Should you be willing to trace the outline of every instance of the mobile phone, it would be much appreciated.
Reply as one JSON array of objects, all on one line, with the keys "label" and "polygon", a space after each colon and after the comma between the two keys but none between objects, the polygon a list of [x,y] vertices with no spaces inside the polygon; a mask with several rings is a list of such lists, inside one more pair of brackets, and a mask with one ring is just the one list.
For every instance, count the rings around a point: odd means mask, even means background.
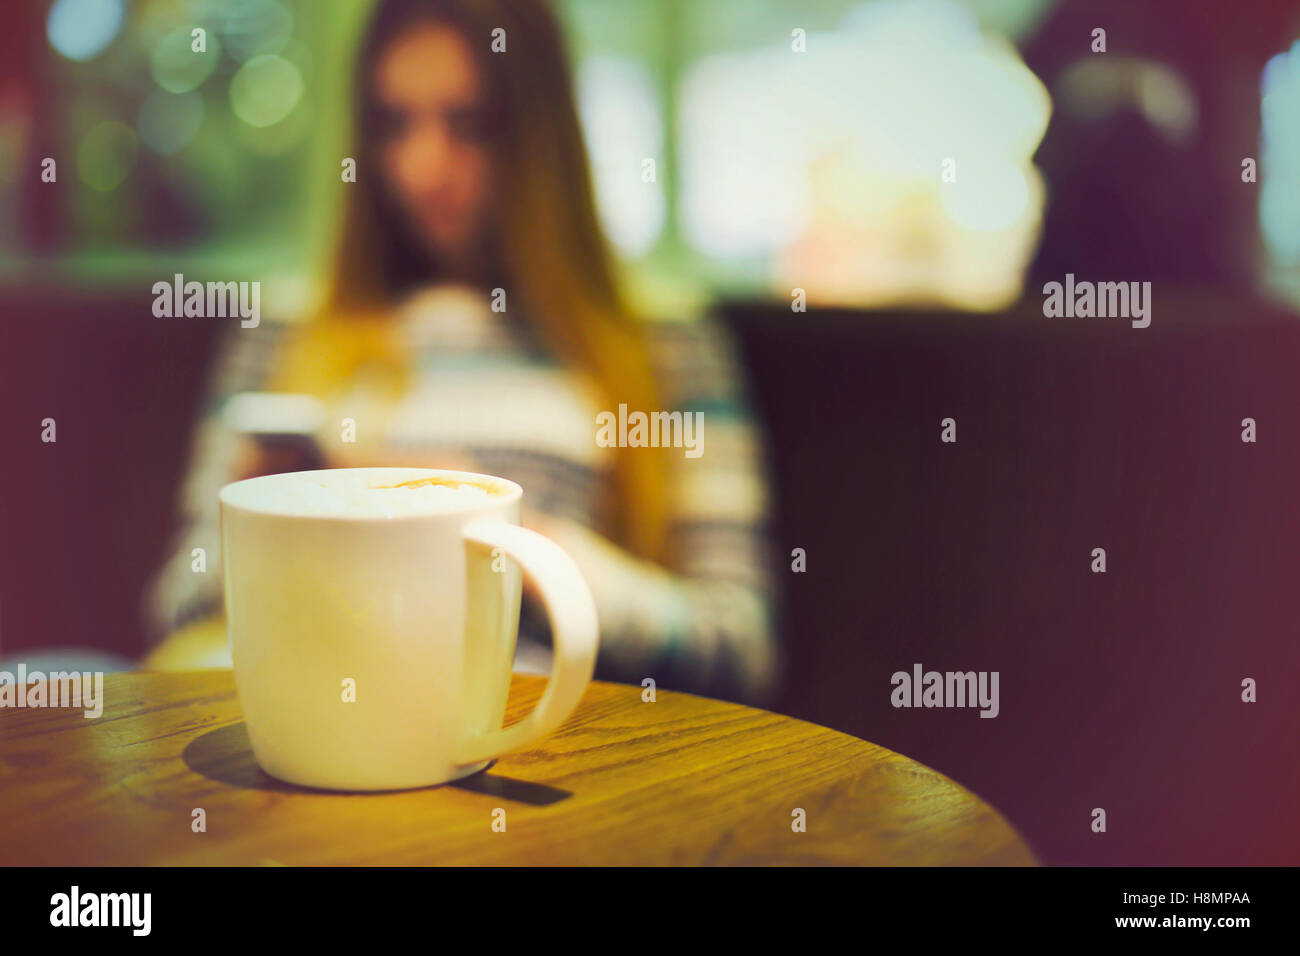
[{"label": "mobile phone", "polygon": [[230,397],[222,410],[223,423],[232,431],[256,442],[263,453],[267,464],[276,472],[314,470],[326,467],[326,459],[318,437],[325,420],[326,412],[323,402],[311,395],[288,393],[258,392],[243,392]]}]

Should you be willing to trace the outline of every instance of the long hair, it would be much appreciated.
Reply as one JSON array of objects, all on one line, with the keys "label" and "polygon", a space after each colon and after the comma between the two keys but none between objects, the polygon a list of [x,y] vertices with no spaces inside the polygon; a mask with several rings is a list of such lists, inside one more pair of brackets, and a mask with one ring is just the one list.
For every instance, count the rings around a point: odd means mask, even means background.
[{"label": "long hair", "polygon": [[[376,176],[375,129],[369,90],[376,60],[390,42],[415,24],[431,22],[452,26],[468,41],[486,85],[488,133],[493,160],[496,220],[491,226],[487,272],[506,293],[510,311],[519,309],[561,359],[590,377],[610,411],[620,403],[649,412],[656,407],[654,383],[642,328],[620,295],[608,250],[598,224],[588,164],[559,26],[543,0],[378,0],[361,44],[356,64],[355,153],[361,174],[345,191],[341,240],[321,331],[373,344],[393,306],[409,289],[439,279],[438,263],[415,235]],[[667,466],[656,448],[618,448],[615,457],[617,540],[642,557],[663,558]],[[346,374],[348,362],[326,347],[334,375]],[[504,30],[505,52],[491,52],[496,30]]]}]

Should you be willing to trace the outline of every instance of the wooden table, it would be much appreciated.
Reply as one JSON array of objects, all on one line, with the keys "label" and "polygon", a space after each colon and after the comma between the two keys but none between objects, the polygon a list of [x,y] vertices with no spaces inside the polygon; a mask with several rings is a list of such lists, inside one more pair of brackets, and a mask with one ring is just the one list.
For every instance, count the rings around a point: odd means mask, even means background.
[{"label": "wooden table", "polygon": [[[640,687],[594,682],[576,713],[540,746],[504,757],[479,775],[441,787],[377,794],[334,793],[297,788],[265,775],[253,760],[230,670],[106,675],[104,715],[93,720],[72,709],[0,709],[0,864],[138,865],[497,864],[1034,864],[1034,857],[1012,828],[994,810],[944,776],[899,754],[827,728],[752,708],[660,689],[654,702],[642,702]],[[541,693],[544,679],[515,674],[506,722],[519,718]],[[192,832],[195,807],[206,813],[206,832]],[[806,812],[806,833],[792,829],[796,807]],[[491,828],[497,808],[505,811],[505,832]]]}]

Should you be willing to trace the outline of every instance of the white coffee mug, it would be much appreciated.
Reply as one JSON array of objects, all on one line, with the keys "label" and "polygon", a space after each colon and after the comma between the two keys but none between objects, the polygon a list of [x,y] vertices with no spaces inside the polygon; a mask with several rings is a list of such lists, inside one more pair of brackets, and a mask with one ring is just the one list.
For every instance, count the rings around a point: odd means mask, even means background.
[{"label": "white coffee mug", "polygon": [[[255,759],[268,774],[291,783],[325,789],[388,790],[440,784],[477,772],[503,753],[522,748],[555,729],[572,713],[592,678],[598,642],[596,613],[590,591],[573,561],[551,540],[518,525],[522,488],[506,479],[463,472],[405,468],[352,468],[262,476],[226,485],[220,492],[225,600],[237,690]],[[388,515],[298,513],[285,505],[307,481],[323,485],[359,481],[382,487],[413,481],[480,488],[488,493],[438,510]],[[503,728],[521,602],[521,568],[537,586],[547,607],[554,648],[553,672],[538,704],[524,719]]]}]

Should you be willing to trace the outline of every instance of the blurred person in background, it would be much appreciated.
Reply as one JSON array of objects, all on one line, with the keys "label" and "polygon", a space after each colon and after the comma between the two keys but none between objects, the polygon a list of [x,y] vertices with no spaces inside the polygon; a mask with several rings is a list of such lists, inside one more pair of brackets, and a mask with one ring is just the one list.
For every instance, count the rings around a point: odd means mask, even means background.
[{"label": "blurred person in background", "polygon": [[[218,489],[229,481],[306,464],[274,457],[222,420],[223,407],[237,393],[258,390],[315,395],[328,410],[318,452],[328,467],[402,465],[470,470],[508,477],[525,487],[523,523],[557,541],[578,563],[593,590],[602,630],[597,677],[637,683],[649,676],[663,686],[758,703],[771,700],[781,667],[773,627],[762,447],[728,341],[713,320],[637,319],[621,299],[596,213],[560,29],[543,0],[380,0],[365,31],[357,63],[356,182],[346,184],[345,212],[328,305],[312,322],[232,329],[221,354],[188,476],[174,555],[156,579],[148,603],[156,645],[144,663],[153,667],[229,666],[218,569],[191,570],[193,548],[219,555]],[[703,412],[699,458],[680,447],[602,447],[596,439],[598,413],[631,410]],[[545,620],[526,586],[517,666],[542,672],[550,665]],[[347,416],[356,422],[355,442],[342,442],[338,423]],[[504,28],[508,52],[492,53],[493,30]]]}]

